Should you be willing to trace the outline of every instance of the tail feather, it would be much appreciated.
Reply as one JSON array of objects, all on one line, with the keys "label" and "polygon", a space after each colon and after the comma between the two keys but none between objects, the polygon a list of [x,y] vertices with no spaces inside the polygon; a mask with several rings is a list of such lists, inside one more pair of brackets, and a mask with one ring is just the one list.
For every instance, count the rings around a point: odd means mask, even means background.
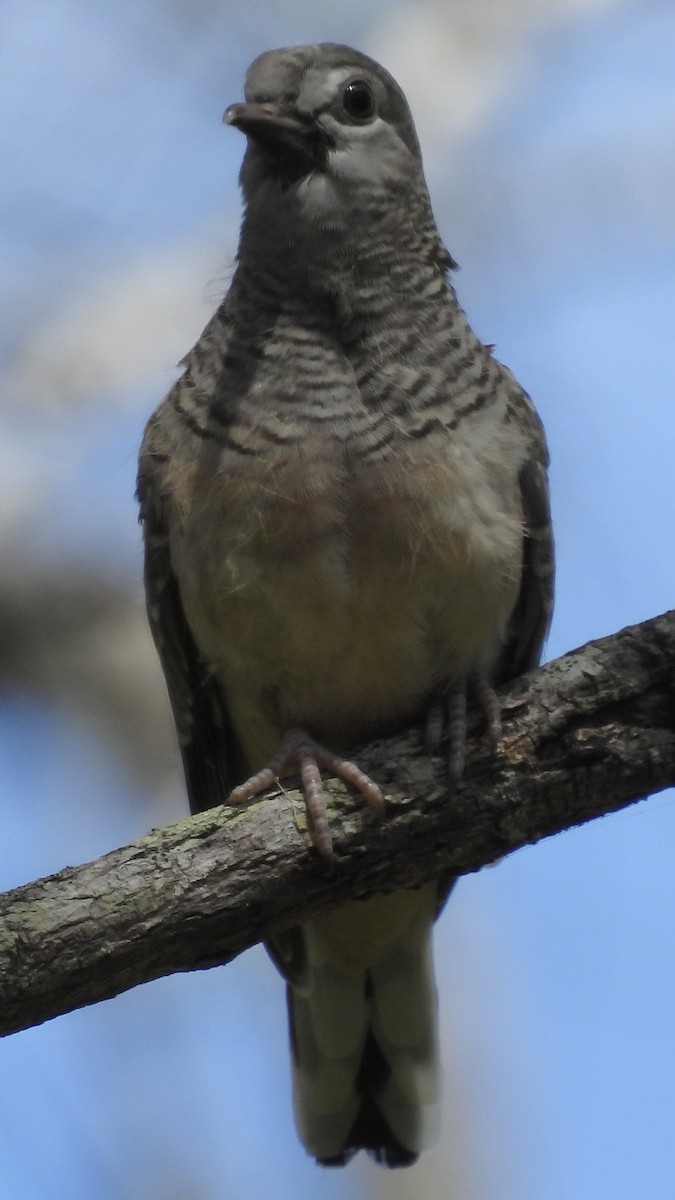
[{"label": "tail feather", "polygon": [[301,990],[289,985],[287,991],[293,1070],[293,1090],[296,1121],[301,1137],[312,1153],[319,1155],[320,1148],[327,1146],[326,1156],[331,1157],[333,1145],[343,1142],[355,1117],[358,1106],[353,1087],[367,1033],[368,1012],[360,979],[325,966],[312,972],[309,985]]},{"label": "tail feather", "polygon": [[298,1132],[309,1153],[325,1166],[344,1165],[360,1148],[389,1167],[410,1165],[422,1150],[436,1139],[438,1131],[439,1083],[436,994],[431,953],[431,929],[435,900],[435,890],[430,889],[429,902],[420,903],[420,893],[415,894],[411,918],[395,939],[388,937],[386,953],[366,969],[343,969],[330,962],[330,951],[312,929],[306,937],[307,962],[301,983],[289,984],[287,992],[293,1064],[294,1107]]},{"label": "tail feather", "polygon": [[413,1165],[418,1157],[418,1152],[410,1150],[399,1140],[385,1118],[375,1099],[380,1087],[385,1086],[389,1073],[389,1067],[375,1038],[370,1032],[365,1044],[358,1074],[355,1083],[355,1090],[359,1100],[356,1117],[347,1137],[342,1153],[332,1158],[318,1160],[323,1166],[345,1166],[360,1149],[365,1150],[378,1164],[393,1168]]},{"label": "tail feather", "polygon": [[388,1076],[375,1090],[376,1101],[388,1127],[402,1145],[419,1151],[435,1142],[439,1135],[440,1105],[440,1077],[437,1020],[437,1001],[431,949],[431,929],[429,925],[419,931],[416,949],[397,949],[372,970],[373,986],[372,1033],[388,1066]]}]

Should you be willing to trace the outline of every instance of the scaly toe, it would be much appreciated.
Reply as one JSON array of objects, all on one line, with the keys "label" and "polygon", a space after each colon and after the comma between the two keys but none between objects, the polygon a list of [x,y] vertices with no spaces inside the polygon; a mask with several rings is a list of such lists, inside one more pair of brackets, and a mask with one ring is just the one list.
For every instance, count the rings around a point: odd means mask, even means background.
[{"label": "scaly toe", "polygon": [[241,804],[263,792],[284,776],[300,773],[313,844],[325,860],[332,860],[334,856],[326,809],[326,800],[321,773],[322,768],[342,779],[360,793],[368,806],[379,816],[385,812],[384,798],[380,789],[357,765],[336,755],[322,746],[301,729],[292,729],[284,736],[281,749],[266,767],[234,789],[228,799],[228,804]]},{"label": "scaly toe", "polygon": [[466,693],[464,687],[450,693],[447,699],[448,764],[448,773],[451,782],[456,783],[462,777],[464,770],[467,732],[466,701]]},{"label": "scaly toe", "polygon": [[501,735],[501,707],[497,694],[487,676],[480,674],[472,677],[465,686],[455,687],[446,694],[444,701],[434,701],[428,711],[425,730],[425,740],[428,751],[434,753],[441,743],[445,725],[448,742],[448,774],[451,783],[457,783],[464,773],[467,732],[467,691],[471,691],[486,719],[489,742],[493,752],[497,751]]},{"label": "scaly toe", "polygon": [[494,753],[498,748],[502,731],[501,706],[494,688],[488,678],[483,675],[478,675],[472,679],[472,689],[479,705],[486,719],[488,735],[491,747]]}]

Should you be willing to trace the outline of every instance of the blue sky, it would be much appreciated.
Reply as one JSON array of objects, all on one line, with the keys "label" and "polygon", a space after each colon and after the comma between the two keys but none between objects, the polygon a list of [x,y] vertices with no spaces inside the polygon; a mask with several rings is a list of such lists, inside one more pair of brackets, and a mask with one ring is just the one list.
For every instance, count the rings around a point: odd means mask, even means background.
[{"label": "blue sky", "polygon": [[[314,5],[310,23],[300,4],[261,5],[249,16],[206,0],[197,7],[9,0],[2,17],[3,161],[8,165],[0,207],[1,304],[0,535],[8,571],[37,582],[47,570],[138,584],[140,551],[133,493],[136,449],[144,422],[226,286],[236,242],[241,139],[220,125],[221,111],[240,95],[244,67],[262,49],[299,40],[341,39],[375,54],[399,76],[417,113],[430,186],[442,234],[462,267],[455,283],[472,323],[535,398],[549,434],[559,571],[549,657],[673,605],[673,322],[675,311],[675,9],[668,2],[556,2],[544,18],[534,2],[514,1],[507,32],[494,33],[494,0],[439,9],[430,4]],[[567,1200],[573,1196],[670,1199],[675,1175],[674,814],[671,795],[665,796],[524,851],[460,884],[436,932],[447,1084],[446,1141],[423,1166],[385,1181],[367,1166],[322,1173],[307,1160],[292,1131],[282,985],[259,949],[223,970],[164,980],[1,1043],[0,1174],[7,1200],[112,1200],[319,1195],[327,1199],[386,1188],[388,1196],[445,1195],[450,1171],[456,1200]],[[25,685],[0,696],[1,884],[7,887],[102,853],[182,811],[177,775],[165,809],[91,722]],[[445,77],[424,66],[423,45],[448,53]]]}]

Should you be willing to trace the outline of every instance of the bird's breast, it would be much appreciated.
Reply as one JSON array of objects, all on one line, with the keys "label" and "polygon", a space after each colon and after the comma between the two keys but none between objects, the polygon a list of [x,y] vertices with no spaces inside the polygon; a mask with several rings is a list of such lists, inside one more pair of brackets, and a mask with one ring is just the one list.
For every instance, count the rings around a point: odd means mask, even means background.
[{"label": "bird's breast", "polygon": [[460,680],[496,655],[516,595],[520,566],[521,518],[518,504],[479,472],[473,481],[435,456],[392,455],[388,461],[364,464],[315,444],[293,460],[280,458],[275,469],[250,470],[236,482],[224,473],[209,486],[208,522],[197,507],[188,508],[173,532],[173,548],[185,611],[199,647],[226,687],[233,721],[253,767],[273,753],[284,730],[297,724],[339,749],[416,714],[436,688]]}]

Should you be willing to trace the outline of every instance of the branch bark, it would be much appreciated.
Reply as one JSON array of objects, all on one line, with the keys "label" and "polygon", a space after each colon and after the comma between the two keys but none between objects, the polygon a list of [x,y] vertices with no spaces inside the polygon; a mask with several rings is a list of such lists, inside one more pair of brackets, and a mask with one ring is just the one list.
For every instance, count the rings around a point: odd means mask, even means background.
[{"label": "branch bark", "polygon": [[426,755],[417,731],[371,743],[353,756],[384,788],[388,803],[388,816],[378,824],[336,779],[327,782],[337,864],[332,871],[309,848],[301,793],[279,787],[245,809],[219,808],[163,828],[84,866],[68,869],[0,896],[0,1033],[13,1032],[167,974],[222,964],[271,933],[284,929],[348,898],[366,897],[442,875],[469,873],[526,844],[620,808],[675,783],[675,611],[572,652],[510,685],[502,694],[504,735],[496,757],[486,749],[478,727],[470,744],[465,777],[449,797],[443,759]]}]

